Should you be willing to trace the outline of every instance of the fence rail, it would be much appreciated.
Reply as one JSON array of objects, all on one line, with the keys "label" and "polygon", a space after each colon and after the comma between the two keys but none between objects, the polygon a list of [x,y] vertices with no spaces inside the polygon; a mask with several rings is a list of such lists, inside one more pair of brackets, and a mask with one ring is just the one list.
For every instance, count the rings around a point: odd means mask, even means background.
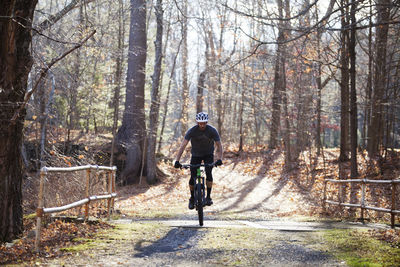
[{"label": "fence rail", "polygon": [[[107,215],[109,220],[111,211],[114,205],[114,200],[117,195],[115,191],[115,174],[117,169],[116,166],[112,167],[93,165],[84,165],[86,166],[68,167],[45,167],[41,168],[40,173],[39,195],[38,200],[38,206],[36,212],[37,221],[36,226],[35,251],[39,252],[42,219],[44,214],[60,212],[77,207],[85,205],[85,221],[89,215],[89,204],[91,201],[95,201],[107,199]],[[46,176],[49,172],[72,172],[81,171],[86,169],[86,175],[85,198],[69,204],[58,207],[44,207],[44,192]],[[104,171],[108,174],[107,194],[89,196],[91,173],[92,170],[99,171]]]},{"label": "fence rail", "polygon": [[[364,211],[367,210],[374,210],[374,211],[390,213],[391,215],[391,227],[394,228],[395,224],[395,215],[400,214],[400,210],[396,210],[396,186],[400,183],[400,179],[388,180],[380,180],[358,179],[337,180],[331,179],[325,179],[324,184],[324,209],[325,207],[325,203],[329,204],[343,206],[348,207],[361,208],[361,220],[364,221]],[[339,201],[327,200],[326,192],[327,190],[327,182],[342,184],[340,183],[361,183],[361,203],[346,203],[340,202],[340,195],[338,198]],[[369,206],[365,205],[366,191],[366,184],[384,184],[391,185],[391,209]]]}]

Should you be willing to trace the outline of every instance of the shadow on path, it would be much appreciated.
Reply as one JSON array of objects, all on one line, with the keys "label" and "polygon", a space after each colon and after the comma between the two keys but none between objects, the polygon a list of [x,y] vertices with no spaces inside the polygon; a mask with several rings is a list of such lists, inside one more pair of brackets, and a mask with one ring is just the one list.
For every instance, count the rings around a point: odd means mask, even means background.
[{"label": "shadow on path", "polygon": [[[263,161],[263,166],[260,168],[259,175],[253,179],[250,180],[245,183],[243,187],[240,191],[239,195],[236,201],[227,207],[222,210],[222,211],[226,211],[234,208],[238,206],[246,197],[248,195],[261,183],[264,178],[265,180],[265,173],[269,170],[271,169],[272,165],[275,161],[280,155],[280,152],[276,150],[267,150],[269,151],[265,152],[265,157]],[[239,193],[235,191],[231,194],[227,196],[226,197],[226,198],[230,198],[235,196]]]},{"label": "shadow on path", "polygon": [[[254,205],[248,208],[238,211],[239,212],[243,212],[255,210],[259,209],[263,204],[265,202],[266,202],[273,197],[279,194],[281,191],[286,185],[289,179],[288,178],[288,177],[282,175],[279,180],[274,184],[275,188],[272,193],[268,196],[266,197],[257,204]],[[271,211],[274,211],[270,209],[268,209]]]},{"label": "shadow on path", "polygon": [[138,241],[135,245],[135,250],[140,251],[140,253],[135,254],[134,257],[148,257],[154,254],[159,253],[165,253],[176,252],[190,249],[196,246],[199,240],[205,235],[196,228],[173,228],[162,238],[151,244],[147,246],[141,246],[146,242],[150,242],[152,241],[142,240]]}]

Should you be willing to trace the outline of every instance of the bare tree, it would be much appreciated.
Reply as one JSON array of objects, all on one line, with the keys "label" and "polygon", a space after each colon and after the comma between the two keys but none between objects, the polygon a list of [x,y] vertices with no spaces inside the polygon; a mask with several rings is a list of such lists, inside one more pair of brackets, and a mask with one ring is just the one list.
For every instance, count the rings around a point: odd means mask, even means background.
[{"label": "bare tree", "polygon": [[157,162],[155,153],[156,149],[158,122],[160,102],[160,97],[159,92],[162,57],[162,47],[163,25],[163,15],[162,0],[157,0],[155,8],[156,12],[157,28],[155,44],[156,53],[155,55],[154,72],[152,77],[151,105],[149,119],[150,117],[150,122],[148,139],[147,158],[147,182],[150,184],[154,184],[157,180]]},{"label": "bare tree", "polygon": [[379,147],[382,143],[383,115],[384,97],[387,79],[386,58],[389,25],[387,23],[389,20],[391,1],[389,0],[377,0],[377,24],[380,26],[376,28],[376,57],[374,83],[374,89],[372,95],[372,103],[371,121],[368,128],[368,152],[371,158],[379,155]]},{"label": "bare tree", "polygon": [[125,25],[123,19],[123,14],[124,8],[122,0],[117,1],[119,5],[118,14],[118,39],[117,54],[115,72],[115,86],[113,100],[113,106],[114,110],[113,115],[113,125],[112,130],[113,138],[111,147],[110,166],[114,165],[114,156],[116,133],[118,125],[119,110],[120,100],[120,95],[122,75],[122,65],[124,57],[123,58],[124,37],[125,29]]},{"label": "bare tree", "polygon": [[196,109],[196,113],[203,111],[204,96],[205,80],[206,75],[206,71],[202,71],[199,75],[197,89]]},{"label": "bare tree", "polygon": [[146,132],[144,105],[145,70],[147,51],[146,11],[146,0],[131,0],[131,16],[129,40],[128,65],[126,87],[126,92],[125,109],[123,115],[122,124],[118,132],[117,139],[119,144],[124,148],[126,155],[126,160],[125,169],[121,172],[122,180],[129,183],[138,181],[139,175],[142,165],[142,157],[144,149],[144,143]]},{"label": "bare tree", "polygon": [[348,25],[349,25],[347,8],[348,4],[348,0],[341,0],[342,15],[341,19],[342,27],[341,38],[340,57],[340,61],[341,79],[340,83],[341,101],[341,105],[340,136],[340,153],[339,160],[343,162],[348,160],[349,142],[348,143],[349,131],[349,63],[348,52],[349,36]]},{"label": "bare tree", "polygon": [[[21,189],[23,173],[22,160],[20,151],[23,139],[23,130],[25,110],[22,106],[24,102],[24,98],[27,88],[27,84],[28,76],[32,66],[31,47],[31,35],[33,15],[37,1],[17,0],[11,1],[3,2],[0,12],[0,102],[1,109],[0,116],[0,161],[0,174],[2,178],[0,180],[0,242],[8,242],[16,238],[22,234],[23,227],[22,198],[22,193]],[[15,120],[11,122],[12,118],[17,111],[19,115]]]},{"label": "bare tree", "polygon": [[163,138],[164,131],[166,123],[166,120],[168,112],[169,103],[171,88],[172,83],[174,75],[175,75],[176,64],[182,42],[182,39],[181,39],[176,52],[173,58],[172,67],[171,67],[167,90],[166,99],[165,99],[163,107],[161,128],[159,141],[158,143],[158,147],[157,151],[160,152],[161,150],[161,146]]},{"label": "bare tree", "polygon": [[280,126],[281,112],[281,106],[283,86],[284,85],[283,76],[283,64],[285,64],[285,32],[283,18],[284,6],[282,0],[277,0],[278,9],[280,21],[278,23],[278,32],[276,56],[275,60],[274,81],[273,94],[272,99],[271,132],[270,130],[269,147],[272,149],[276,148],[278,144],[278,135]]},{"label": "bare tree", "polygon": [[189,94],[188,75],[187,70],[188,72],[188,43],[187,39],[188,35],[188,2],[183,0],[183,2],[182,27],[182,71],[182,104],[181,125],[181,131],[183,136],[188,128],[188,104],[189,106],[188,100]]},{"label": "bare tree", "polygon": [[357,112],[357,106],[356,83],[356,54],[355,50],[356,44],[356,10],[357,4],[355,0],[352,0],[350,13],[351,29],[350,40],[349,44],[350,66],[350,119],[351,157],[351,177],[355,179],[358,175],[357,164],[357,148],[358,144],[357,131],[358,127]]}]

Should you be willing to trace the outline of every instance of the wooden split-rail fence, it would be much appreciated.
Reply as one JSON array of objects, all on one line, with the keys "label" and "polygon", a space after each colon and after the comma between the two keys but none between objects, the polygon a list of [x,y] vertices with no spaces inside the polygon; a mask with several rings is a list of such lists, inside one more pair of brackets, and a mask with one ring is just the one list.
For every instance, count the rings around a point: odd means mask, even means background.
[{"label": "wooden split-rail fence", "polygon": [[[86,166],[70,167],[45,167],[41,168],[40,173],[39,195],[38,200],[38,206],[36,212],[37,221],[36,227],[35,250],[39,252],[41,230],[41,226],[44,214],[48,214],[55,213],[82,206],[84,205],[85,219],[87,221],[89,214],[89,202],[107,199],[107,218],[109,219],[114,206],[114,200],[117,195],[116,193],[115,182],[116,167],[99,166],[95,165],[84,165]],[[85,194],[85,198],[80,200],[63,206],[55,207],[44,207],[44,200],[46,175],[50,172],[71,172],[82,171],[86,169]],[[107,176],[106,186],[105,190],[106,194],[89,196],[91,175],[92,170],[99,171],[104,171],[108,174]]]},{"label": "wooden split-rail fence", "polygon": [[[396,207],[396,193],[397,191],[396,186],[400,183],[400,179],[386,180],[380,180],[358,179],[337,180],[333,179],[325,179],[324,184],[324,209],[325,207],[325,203],[329,204],[342,206],[346,207],[361,208],[361,220],[364,221],[364,216],[365,210],[372,210],[380,212],[391,213],[391,227],[394,228],[395,226],[395,218],[396,214],[400,214],[400,210],[397,209],[400,207]],[[327,197],[327,183],[335,183],[339,184],[348,183],[361,183],[361,203],[342,203],[341,201],[340,192],[338,195],[338,201],[328,200]],[[366,190],[367,184],[391,185],[391,203],[390,208],[385,208],[370,206],[366,206]]]}]

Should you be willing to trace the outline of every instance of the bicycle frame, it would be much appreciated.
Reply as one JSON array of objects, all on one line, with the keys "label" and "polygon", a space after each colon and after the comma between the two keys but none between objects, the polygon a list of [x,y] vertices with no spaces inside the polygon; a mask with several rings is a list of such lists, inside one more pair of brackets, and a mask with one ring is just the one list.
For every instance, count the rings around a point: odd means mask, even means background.
[{"label": "bicycle frame", "polygon": [[193,165],[189,164],[182,165],[182,168],[195,168],[197,169],[196,173],[196,177],[194,180],[194,202],[196,209],[198,213],[198,217],[200,226],[203,226],[204,217],[203,212],[203,208],[205,205],[205,186],[204,175],[202,176],[203,171],[200,167],[211,167],[215,166],[215,162],[211,164],[197,164]]}]

